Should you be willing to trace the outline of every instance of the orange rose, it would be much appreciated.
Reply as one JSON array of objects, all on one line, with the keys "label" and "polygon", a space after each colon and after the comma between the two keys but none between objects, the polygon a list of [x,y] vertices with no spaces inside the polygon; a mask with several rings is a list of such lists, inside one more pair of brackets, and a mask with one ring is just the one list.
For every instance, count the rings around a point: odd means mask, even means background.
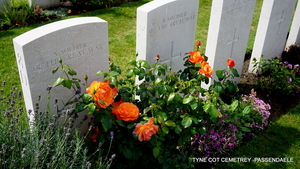
[{"label": "orange rose", "polygon": [[118,119],[129,122],[133,121],[137,119],[140,113],[139,114],[139,110],[137,106],[132,103],[126,102],[122,103],[111,113],[115,114]]},{"label": "orange rose", "polygon": [[209,64],[208,62],[204,61],[203,63],[202,61],[201,68],[199,71],[199,73],[201,73],[205,75],[206,77],[210,78],[212,76],[212,72],[213,70]]},{"label": "orange rose", "polygon": [[200,47],[201,45],[201,41],[197,41],[196,44],[197,47]]},{"label": "orange rose", "polygon": [[105,108],[109,106],[109,105],[113,103],[114,99],[114,98],[116,94],[117,89],[115,88],[112,89],[107,81],[106,82],[98,81],[94,81],[90,86],[90,87],[86,89],[87,93],[93,96],[93,99],[97,105],[103,108]]},{"label": "orange rose", "polygon": [[123,103],[125,102],[121,99],[117,102],[113,102],[112,104],[112,108],[111,109],[113,114],[115,114],[115,110]]},{"label": "orange rose", "polygon": [[138,135],[139,142],[140,141],[148,141],[150,140],[152,135],[156,134],[158,131],[158,126],[157,126],[153,124],[153,120],[154,119],[150,118],[147,123],[144,124],[144,125],[140,123],[138,123],[135,127],[134,133]]},{"label": "orange rose", "polygon": [[188,57],[188,60],[193,63],[199,63],[205,60],[205,58],[201,55],[199,51],[193,51],[191,52],[190,53],[190,57]]},{"label": "orange rose", "polygon": [[228,58],[227,63],[229,67],[234,67],[235,65],[235,64],[234,60],[229,59]]}]

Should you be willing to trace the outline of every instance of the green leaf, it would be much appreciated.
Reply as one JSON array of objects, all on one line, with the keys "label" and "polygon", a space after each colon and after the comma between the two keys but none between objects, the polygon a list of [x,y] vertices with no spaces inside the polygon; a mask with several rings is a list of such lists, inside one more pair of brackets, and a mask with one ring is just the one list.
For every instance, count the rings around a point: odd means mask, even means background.
[{"label": "green leaf", "polygon": [[218,76],[219,81],[222,81],[224,78],[225,77],[224,70],[217,70],[216,73],[217,78]]},{"label": "green leaf", "polygon": [[63,86],[68,88],[69,89],[70,89],[72,85],[71,84],[72,81],[68,79],[65,79],[63,83]]},{"label": "green leaf", "polygon": [[231,112],[235,111],[238,106],[239,102],[238,100],[234,100],[231,105],[230,105],[228,110],[233,111]]},{"label": "green leaf", "polygon": [[157,85],[158,84],[162,81],[164,81],[160,78],[157,78],[154,83]]},{"label": "green leaf", "polygon": [[192,123],[192,118],[187,116],[183,118],[182,123],[183,127],[185,128],[189,127]]},{"label": "green leaf", "polygon": [[156,115],[158,123],[165,125],[163,124],[165,124],[164,121],[163,117],[159,115],[157,117]]},{"label": "green leaf", "polygon": [[150,68],[150,64],[149,66],[146,62],[142,62],[141,66],[144,68],[149,69]]},{"label": "green leaf", "polygon": [[196,110],[198,108],[198,104],[196,100],[194,100],[190,102],[190,107],[191,105],[192,110]]},{"label": "green leaf", "polygon": [[125,149],[123,150],[123,154],[127,159],[131,159],[132,157],[132,153],[130,149]]},{"label": "green leaf", "polygon": [[131,78],[132,77],[134,72],[133,69],[128,69],[126,72],[126,76],[127,78]]},{"label": "green leaf", "polygon": [[176,93],[172,92],[174,93],[170,93],[170,95],[168,97],[167,101],[170,102],[173,100],[176,95]]},{"label": "green leaf", "polygon": [[153,155],[155,158],[159,155],[160,149],[159,147],[154,147],[153,150]]},{"label": "green leaf", "polygon": [[141,102],[142,101],[148,100],[147,97],[148,96],[146,91],[143,91],[140,95]]},{"label": "green leaf", "polygon": [[192,134],[194,135],[198,133],[199,132],[197,132],[195,127],[193,127],[191,131]]},{"label": "green leaf", "polygon": [[140,75],[139,73],[138,79],[140,80],[144,79],[145,75],[145,73],[141,73]]},{"label": "green leaf", "polygon": [[116,121],[120,126],[125,127],[126,127],[123,121],[119,119],[116,120]]},{"label": "green leaf", "polygon": [[68,72],[67,73],[72,76],[75,75],[77,75],[76,71],[75,71],[71,68],[69,66]]},{"label": "green leaf", "polygon": [[218,111],[215,106],[211,103],[206,103],[204,106],[204,111],[208,113],[209,113],[212,118],[217,118],[218,116]]},{"label": "green leaf", "polygon": [[235,90],[236,86],[232,83],[234,82],[229,81],[231,82],[226,83],[226,86],[229,93],[231,93],[235,92]]},{"label": "green leaf", "polygon": [[136,125],[136,123],[132,123],[134,122],[130,123],[127,125],[127,129],[131,129],[135,127]]},{"label": "green leaf", "polygon": [[114,71],[110,71],[112,72],[109,72],[109,75],[113,77],[117,76],[118,74],[119,76],[119,72]]},{"label": "green leaf", "polygon": [[168,134],[169,132],[169,128],[166,126],[165,125],[162,129],[163,133]]},{"label": "green leaf", "polygon": [[82,99],[84,103],[88,103],[92,100],[93,96],[89,94],[85,93],[82,98]]},{"label": "green leaf", "polygon": [[134,67],[133,72],[137,75],[141,74],[140,73],[139,69],[135,68]]},{"label": "green leaf", "polygon": [[195,98],[191,95],[186,96],[183,100],[183,104],[187,104],[193,100]]},{"label": "green leaf", "polygon": [[85,110],[85,104],[83,103],[77,103],[75,109],[76,112],[83,112],[81,111]]},{"label": "green leaf", "polygon": [[200,127],[199,131],[200,129],[200,134],[202,135],[206,133],[207,130],[206,127]]},{"label": "green leaf", "polygon": [[75,81],[73,81],[73,82],[79,90],[80,87],[81,89],[79,82]]},{"label": "green leaf", "polygon": [[101,70],[99,71],[94,75],[99,75],[107,73],[107,72]]},{"label": "green leaf", "polygon": [[112,85],[117,86],[117,78],[113,76],[112,77],[111,76],[109,80]]},{"label": "green leaf", "polygon": [[52,74],[55,74],[57,71],[59,67],[56,67],[53,71],[52,69]]},{"label": "green leaf", "polygon": [[110,118],[106,115],[102,116],[101,117],[101,123],[105,133],[107,131],[112,127],[112,122]]},{"label": "green leaf", "polygon": [[162,75],[165,76],[166,72],[165,69],[160,69]]},{"label": "green leaf", "polygon": [[224,90],[222,86],[218,84],[215,84],[214,88],[213,89],[214,91],[220,94],[220,95],[224,93]]},{"label": "green leaf", "polygon": [[239,77],[239,75],[238,71],[234,68],[231,69],[231,70],[235,77]]},{"label": "green leaf", "polygon": [[158,72],[159,74],[158,68],[156,68],[153,70],[153,74],[157,76],[159,76]]},{"label": "green leaf", "polygon": [[175,130],[176,133],[179,134],[183,131],[182,130],[180,126],[178,125],[176,125]]},{"label": "green leaf", "polygon": [[161,111],[157,113],[159,114],[157,115],[160,115],[163,119],[164,121],[168,119],[168,117],[166,113]]},{"label": "green leaf", "polygon": [[243,115],[249,114],[251,110],[251,106],[249,105],[247,106],[246,106],[242,112]]},{"label": "green leaf", "polygon": [[171,120],[167,120],[165,123],[167,126],[172,127],[176,127],[176,124]]},{"label": "green leaf", "polygon": [[[96,107],[93,103],[89,103],[91,104],[87,105],[88,110],[88,114],[93,114],[96,108]],[[86,107],[86,106],[85,105],[85,107]]]},{"label": "green leaf", "polygon": [[251,130],[249,128],[245,127],[241,127],[242,131],[247,132],[251,132]]},{"label": "green leaf", "polygon": [[65,78],[60,77],[52,84],[52,88],[53,87],[60,85],[64,82]]}]

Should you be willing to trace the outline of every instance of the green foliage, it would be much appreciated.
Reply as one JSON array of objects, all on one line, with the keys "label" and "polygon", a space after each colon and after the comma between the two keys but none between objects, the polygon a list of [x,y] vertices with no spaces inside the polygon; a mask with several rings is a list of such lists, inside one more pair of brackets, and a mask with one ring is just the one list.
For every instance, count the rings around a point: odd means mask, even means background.
[{"label": "green foliage", "polygon": [[46,17],[55,16],[61,18],[63,18],[69,15],[68,14],[67,12],[69,10],[66,8],[57,8],[59,9],[51,10],[41,10],[40,14],[46,16]]},{"label": "green foliage", "polygon": [[26,4],[21,4],[21,6],[17,8],[12,6],[7,0],[5,0],[3,6],[0,6],[0,11],[4,16],[3,22],[8,24],[8,25],[13,27],[16,26],[21,26],[26,25],[26,21],[31,17],[34,15],[34,7]]},{"label": "green foliage", "polygon": [[262,57],[259,62],[256,61],[254,65],[254,69],[255,69],[262,73],[258,78],[258,84],[261,88],[265,89],[274,90],[274,89],[280,91],[285,94],[288,95],[292,92],[294,91],[294,87],[300,84],[300,78],[298,74],[300,69],[299,70],[299,65],[293,65],[286,62],[283,63],[277,58],[266,59]]},{"label": "green foliage", "polygon": [[232,99],[239,96],[238,95],[237,93],[239,90],[236,81],[233,81],[235,77],[239,77],[239,75],[236,69],[228,66],[227,68],[221,70],[217,70],[216,73],[216,75],[218,79],[218,81],[214,80],[213,86],[212,84],[210,87],[210,89],[215,91],[215,92],[219,93],[221,98],[226,101],[231,102]]}]

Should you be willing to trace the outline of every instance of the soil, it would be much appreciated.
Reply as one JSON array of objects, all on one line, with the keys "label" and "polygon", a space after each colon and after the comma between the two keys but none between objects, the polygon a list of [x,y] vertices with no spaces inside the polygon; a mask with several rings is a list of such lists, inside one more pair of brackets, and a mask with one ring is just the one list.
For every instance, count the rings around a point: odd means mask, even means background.
[{"label": "soil", "polygon": [[[273,90],[268,90],[262,89],[257,86],[257,76],[251,73],[248,73],[248,68],[250,60],[250,56],[248,53],[245,57],[243,69],[240,81],[238,85],[240,90],[239,93],[242,94],[250,94],[252,89],[256,92],[256,96],[272,106],[270,111],[271,113],[270,121],[274,121],[283,115],[287,113],[290,109],[294,107],[300,103],[300,94],[296,93],[296,92],[290,95],[286,95],[279,91]],[[69,15],[76,15],[90,11],[99,9],[101,8],[95,8],[90,5],[90,6],[82,4],[73,4],[69,1],[65,1],[67,2],[62,2],[60,6],[54,9],[61,8],[67,8]],[[47,22],[59,18],[59,17],[54,15],[47,17],[43,15],[37,14],[29,19],[27,22],[27,26],[33,24]],[[0,31],[4,31],[10,28],[9,26],[5,25],[2,27],[0,27]],[[15,26],[25,26],[20,24]]]}]

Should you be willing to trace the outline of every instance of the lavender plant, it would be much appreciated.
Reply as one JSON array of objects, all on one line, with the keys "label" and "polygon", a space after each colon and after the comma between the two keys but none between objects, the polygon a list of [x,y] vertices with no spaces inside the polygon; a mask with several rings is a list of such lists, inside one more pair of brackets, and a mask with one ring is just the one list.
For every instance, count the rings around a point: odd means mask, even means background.
[{"label": "lavender plant", "polygon": [[233,101],[230,105],[224,104],[223,108],[219,110],[219,117],[217,120],[213,119],[209,119],[202,122],[206,129],[203,133],[196,134],[192,137],[191,148],[193,152],[196,157],[219,157],[223,155],[229,155],[232,150],[244,140],[246,140],[255,135],[262,130],[268,125],[268,120],[270,116],[269,110],[271,109],[270,105],[265,103],[264,101],[258,98],[253,94],[248,95],[242,95],[241,99]]},{"label": "lavender plant", "polygon": [[255,96],[255,94],[251,94],[247,95],[242,95],[240,100],[236,100],[232,102],[232,104],[228,106],[226,110],[231,118],[227,121],[238,124],[238,129],[242,131],[243,133],[244,138],[248,139],[249,137],[257,135],[260,131],[264,130],[267,125],[268,125],[268,121],[270,116],[270,112],[271,106],[262,100]]},{"label": "lavender plant", "polygon": [[228,117],[227,115],[222,118],[220,118],[218,122],[210,124],[206,121],[203,122],[204,125],[207,125],[208,130],[205,134],[201,134],[199,133],[193,136],[193,139],[191,143],[191,147],[193,152],[196,157],[218,157],[223,155],[227,155],[232,151],[235,146],[239,144],[240,140],[239,138],[241,134],[237,129],[237,126],[231,123],[226,122],[225,118],[229,118]]},{"label": "lavender plant", "polygon": [[271,108],[271,106],[255,96],[254,94],[249,94],[251,95],[242,95],[242,102],[250,103],[252,107],[252,113],[250,110],[249,115],[251,112],[256,119],[257,117],[257,120],[253,120],[253,121],[248,123],[250,127],[250,128],[255,129],[259,131],[264,130],[265,128],[268,124],[268,120],[270,116],[270,112],[269,111]]},{"label": "lavender plant", "polygon": [[[0,169],[5,168],[109,168],[114,157],[102,159],[101,145],[92,150],[90,146],[87,144],[85,139],[87,135],[81,137],[77,127],[72,127],[76,116],[74,109],[68,109],[58,112],[54,115],[46,111],[43,112],[39,110],[37,102],[36,106],[36,110],[27,113],[33,113],[36,120],[29,125],[29,120],[27,119],[22,100],[22,92],[17,88],[13,87],[8,95],[5,91],[5,83],[3,83],[0,92],[0,108],[4,111],[0,115]],[[60,123],[63,121],[67,123]]]}]

